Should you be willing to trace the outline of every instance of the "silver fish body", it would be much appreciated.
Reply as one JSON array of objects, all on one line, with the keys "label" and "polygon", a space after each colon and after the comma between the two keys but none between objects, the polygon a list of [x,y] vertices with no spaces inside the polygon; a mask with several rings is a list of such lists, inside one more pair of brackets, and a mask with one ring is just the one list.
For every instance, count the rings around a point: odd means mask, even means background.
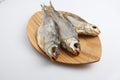
[{"label": "silver fish body", "polygon": [[50,16],[47,14],[45,9],[42,5],[43,18],[42,16],[42,23],[38,29],[37,35],[37,39],[39,47],[51,58],[49,59],[55,60],[59,55],[59,46],[60,42],[59,37],[59,32],[58,27],[55,26],[57,26]]},{"label": "silver fish body", "polygon": [[80,34],[84,35],[97,36],[101,33],[100,32],[99,28],[95,25],[89,23],[84,20],[79,18],[78,20],[78,17],[70,15],[64,14],[64,17],[68,19],[67,20],[71,22],[74,26],[74,27],[79,35],[82,35]]},{"label": "silver fish body", "polygon": [[62,46],[70,52],[75,55],[78,55],[80,52],[80,45],[77,32],[76,31],[71,23],[64,18],[64,16],[63,16],[56,11],[53,7],[51,3],[50,2],[51,6],[51,9],[52,7],[51,12],[54,20],[57,24],[59,29],[60,37],[60,39]]}]

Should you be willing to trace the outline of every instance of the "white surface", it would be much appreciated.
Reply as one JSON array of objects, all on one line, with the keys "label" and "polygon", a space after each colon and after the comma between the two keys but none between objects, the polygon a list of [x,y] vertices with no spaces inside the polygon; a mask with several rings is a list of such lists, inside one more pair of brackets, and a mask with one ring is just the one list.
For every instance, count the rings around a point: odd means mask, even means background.
[{"label": "white surface", "polygon": [[53,3],[57,10],[65,10],[79,15],[86,20],[91,23],[98,25],[101,30],[100,38],[102,43],[102,56],[100,61],[92,64],[86,65],[72,66],[70,65],[56,64],[50,61],[41,55],[39,55],[37,51],[33,48],[28,39],[26,33],[26,29],[27,23],[29,19],[35,12],[40,10],[40,4],[44,3],[48,4],[49,0],[0,0],[0,80],[120,80],[120,28],[120,1],[118,0],[68,0],[52,0]]}]

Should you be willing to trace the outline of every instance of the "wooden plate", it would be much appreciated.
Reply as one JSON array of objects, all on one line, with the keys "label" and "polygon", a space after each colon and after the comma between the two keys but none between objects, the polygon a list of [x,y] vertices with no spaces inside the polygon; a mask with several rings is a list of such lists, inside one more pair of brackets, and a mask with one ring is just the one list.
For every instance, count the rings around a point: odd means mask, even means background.
[{"label": "wooden plate", "polygon": [[[81,36],[80,35],[80,39],[79,37],[81,46],[81,51],[80,55],[76,56],[68,55],[68,52],[63,49],[60,50],[61,54],[60,52],[60,55],[56,61],[57,62],[68,64],[84,64],[94,62],[99,61],[101,56],[101,45],[99,37],[82,36]],[[37,43],[36,36],[37,30],[41,23],[42,18],[41,20],[42,12],[40,11],[38,12],[36,12],[30,19],[27,26],[27,34],[30,41],[36,50],[41,54],[46,56],[44,52],[39,48]],[[78,16],[74,14],[67,12],[59,11],[62,12],[64,14],[71,14],[78,17]],[[82,18],[79,17],[81,20]]]}]

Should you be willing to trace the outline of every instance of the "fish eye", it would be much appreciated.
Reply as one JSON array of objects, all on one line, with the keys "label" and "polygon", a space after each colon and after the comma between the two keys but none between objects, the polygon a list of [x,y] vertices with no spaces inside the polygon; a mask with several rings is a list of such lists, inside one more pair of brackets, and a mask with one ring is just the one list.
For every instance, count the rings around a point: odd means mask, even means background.
[{"label": "fish eye", "polygon": [[96,26],[92,26],[92,28],[96,29],[97,27]]}]

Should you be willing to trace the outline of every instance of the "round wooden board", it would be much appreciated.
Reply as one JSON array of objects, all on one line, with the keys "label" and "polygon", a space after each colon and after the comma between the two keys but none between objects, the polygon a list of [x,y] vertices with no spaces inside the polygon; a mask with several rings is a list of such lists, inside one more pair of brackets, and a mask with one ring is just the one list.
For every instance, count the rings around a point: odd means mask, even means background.
[{"label": "round wooden board", "polygon": [[[60,50],[60,55],[57,59],[56,62],[58,62],[68,64],[83,64],[95,62],[100,60],[101,54],[101,45],[99,37],[82,36],[81,36],[79,36],[81,47],[81,51],[80,55],[76,56],[68,55],[70,53],[63,49]],[[42,14],[42,12],[40,11],[38,12],[36,12],[30,19],[27,26],[27,34],[30,41],[34,47],[39,53],[44,55],[46,56],[45,54],[38,46],[36,38],[37,30],[41,23],[42,19],[41,20]],[[62,12],[64,14],[68,14],[73,15],[78,17],[78,16],[74,14],[67,12],[59,11]],[[79,17],[81,20],[82,18]]]}]

